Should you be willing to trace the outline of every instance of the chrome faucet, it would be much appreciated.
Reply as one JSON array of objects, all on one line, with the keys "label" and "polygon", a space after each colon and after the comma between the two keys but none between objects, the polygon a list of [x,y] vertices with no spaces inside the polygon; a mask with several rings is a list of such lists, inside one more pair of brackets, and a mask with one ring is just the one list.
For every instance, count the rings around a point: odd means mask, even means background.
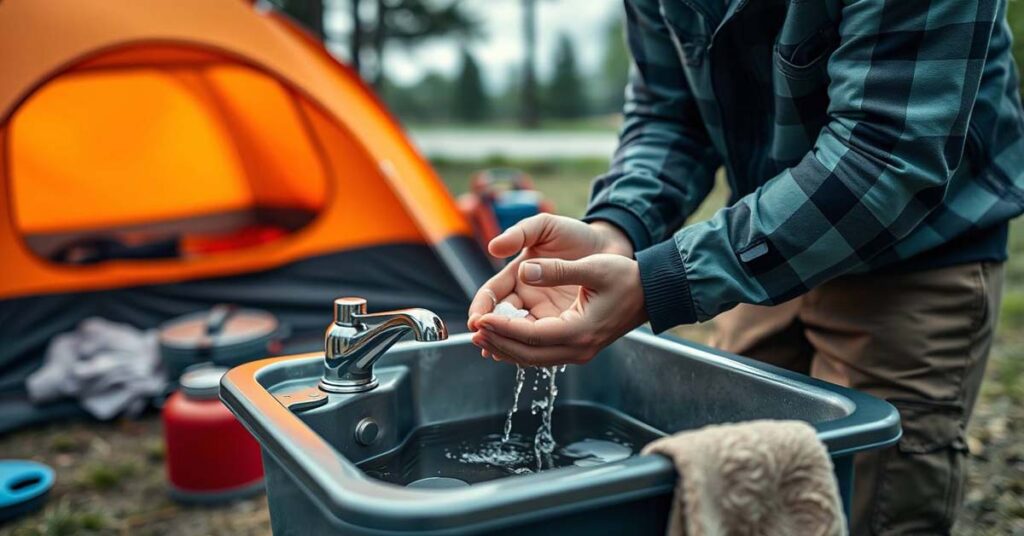
[{"label": "chrome faucet", "polygon": [[373,373],[373,365],[391,346],[407,333],[411,332],[417,341],[438,341],[447,339],[448,335],[444,322],[434,313],[425,309],[414,308],[371,314],[366,314],[366,299],[355,297],[343,297],[334,300],[334,320],[325,332],[325,371],[319,385],[322,390],[334,393],[354,393],[372,390],[379,384]]}]

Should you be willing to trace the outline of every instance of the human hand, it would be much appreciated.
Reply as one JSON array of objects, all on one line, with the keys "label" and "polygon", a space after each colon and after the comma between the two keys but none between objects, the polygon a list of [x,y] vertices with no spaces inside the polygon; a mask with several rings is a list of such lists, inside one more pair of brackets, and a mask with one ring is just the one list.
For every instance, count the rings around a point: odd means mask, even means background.
[{"label": "human hand", "polygon": [[539,288],[522,285],[517,276],[520,264],[526,259],[543,257],[574,260],[598,253],[609,253],[631,257],[633,253],[631,242],[617,227],[605,222],[584,223],[575,219],[547,214],[540,214],[521,221],[491,241],[488,248],[492,256],[504,258],[519,254],[519,256],[483,285],[476,295],[469,309],[468,327],[472,332],[479,329],[477,323],[481,316],[492,311],[497,302],[507,301],[516,307],[527,309],[533,319],[556,315],[567,307],[575,298],[575,289]]},{"label": "human hand", "polygon": [[[482,329],[473,334],[472,341],[495,359],[512,361],[525,366],[547,366],[584,363],[593,358],[603,347],[647,320],[638,265],[635,260],[620,255],[598,254],[573,261],[557,259],[530,259],[522,261],[517,273],[517,295],[528,297],[524,304],[531,312],[530,317],[513,319],[491,314],[482,314],[477,323]],[[547,294],[531,294],[535,291],[548,290]]]}]

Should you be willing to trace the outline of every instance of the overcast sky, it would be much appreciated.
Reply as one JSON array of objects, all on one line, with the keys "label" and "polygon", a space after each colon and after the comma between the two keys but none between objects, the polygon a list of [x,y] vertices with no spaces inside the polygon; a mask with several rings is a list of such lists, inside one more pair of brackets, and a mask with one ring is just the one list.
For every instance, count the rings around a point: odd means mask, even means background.
[{"label": "overcast sky", "polygon": [[[573,40],[583,72],[594,72],[603,54],[607,25],[612,18],[621,16],[622,0],[538,0],[538,68],[543,78],[550,70],[554,49],[559,33],[568,34]],[[464,6],[482,21],[482,38],[470,45],[470,49],[480,63],[488,84],[493,90],[504,87],[511,69],[521,64],[524,52],[522,44],[521,0],[463,0]],[[431,42],[406,53],[401,47],[390,47],[385,57],[386,74],[390,79],[403,84],[417,81],[425,72],[438,71],[450,75],[458,68],[458,44],[453,38]],[[328,34],[345,35],[350,25],[346,2],[337,2],[333,9],[329,2],[326,17]],[[334,43],[330,48],[343,58],[347,53],[346,43]]]}]

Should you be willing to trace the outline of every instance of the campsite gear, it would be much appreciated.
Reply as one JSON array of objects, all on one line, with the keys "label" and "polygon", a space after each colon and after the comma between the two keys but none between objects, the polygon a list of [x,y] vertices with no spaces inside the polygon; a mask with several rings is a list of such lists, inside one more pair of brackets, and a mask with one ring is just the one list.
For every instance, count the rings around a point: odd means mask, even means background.
[{"label": "campsite gear", "polygon": [[153,398],[163,393],[167,380],[160,369],[155,330],[143,331],[126,324],[112,322],[102,318],[87,318],[74,331],[55,336],[46,350],[43,366],[29,376],[25,384],[30,399],[37,405],[67,398],[76,399],[87,412],[97,419],[106,420],[119,416],[134,417],[141,413]]},{"label": "campsite gear", "polygon": [[220,304],[207,311],[202,311],[183,316],[164,323],[159,330],[160,355],[169,379],[176,380],[188,366],[206,362],[229,368],[248,361],[265,357],[279,353],[284,330],[274,315],[263,310],[242,308],[232,305]]},{"label": "campsite gear", "polygon": [[0,523],[10,520],[35,510],[41,507],[54,483],[54,472],[49,466],[36,462],[24,460],[0,460]]},{"label": "campsite gear", "polygon": [[832,465],[825,447],[818,439],[814,428],[802,421],[782,421],[761,420],[734,424],[714,425],[657,440],[644,448],[643,454],[660,454],[672,460],[679,474],[667,534],[671,536],[725,536],[736,534],[767,536],[788,536],[800,534],[839,536],[846,533],[846,524]]},{"label": "campsite gear", "polygon": [[446,339],[449,334],[444,321],[433,312],[423,309],[404,309],[371,314],[367,314],[367,300],[359,297],[344,297],[333,300],[333,322],[327,327],[324,343],[324,373],[319,385],[322,390],[334,393],[352,393],[368,391],[377,387],[378,382],[373,373],[373,365],[387,350],[407,333],[411,333],[417,341],[434,342]]},{"label": "campsite gear", "polygon": [[181,376],[179,391],[171,395],[163,409],[163,421],[166,450],[166,465],[171,497],[176,500],[188,503],[213,503],[229,501],[259,493],[263,488],[263,469],[260,457],[259,445],[218,398],[220,381],[227,369],[213,366],[192,367]]},{"label": "campsite gear", "polygon": [[[243,365],[230,370],[222,382],[221,398],[260,441],[264,451],[271,522],[276,534],[405,534],[426,533],[523,534],[664,534],[677,474],[671,462],[662,456],[636,456],[607,464],[564,467],[553,471],[515,476],[499,472],[495,479],[443,492],[394,486],[428,477],[463,477],[434,470],[442,462],[420,456],[400,472],[368,474],[375,461],[401,447],[411,455],[430,451],[409,438],[430,437],[431,432],[490,418],[494,424],[480,434],[499,436],[509,407],[516,367],[482,359],[468,334],[456,334],[441,342],[407,342],[391,348],[375,367],[380,386],[370,392],[330,395],[328,403],[310,410],[288,404],[287,400],[322,392],[317,386],[323,373],[323,357],[317,354],[282,357]],[[570,367],[558,375],[558,402],[553,419],[558,449],[567,446],[558,433],[605,423],[604,430],[645,430],[651,438],[726,422],[763,419],[790,419],[808,422],[829,451],[843,502],[850,499],[853,454],[894,444],[900,435],[899,416],[893,406],[875,397],[692,343],[635,330],[607,347],[585,367]],[[520,410],[516,430],[536,429],[542,417]],[[372,421],[380,432],[366,445],[357,439],[361,423]]]},{"label": "campsite gear", "polygon": [[529,175],[520,170],[508,168],[496,168],[479,171],[471,178],[471,191],[459,197],[459,208],[472,224],[477,238],[483,248],[495,237],[519,221],[542,212],[553,212],[554,208],[535,187]]},{"label": "campsite gear", "polygon": [[734,352],[890,400],[902,414],[904,434],[896,447],[859,455],[856,461],[854,502],[851,523],[855,533],[948,533],[959,511],[967,453],[964,434],[980,387],[999,311],[1004,274],[1003,264],[974,263],[927,271],[842,277],[820,286],[802,297],[773,307],[742,305],[716,318],[713,345],[725,351]]},{"label": "campsite gear", "polygon": [[[323,296],[359,293],[383,310],[414,304],[427,307],[459,327],[472,296],[494,271],[447,190],[379,101],[351,70],[340,64],[316,41],[281,15],[244,0],[154,0],[111,8],[106,0],[3,0],[0,6],[0,206],[9,217],[0,219],[0,341],[0,392],[23,391],[24,378],[39,365],[48,340],[92,315],[151,329],[172,318],[226,302],[268,310],[292,330],[292,339],[309,341],[310,351],[321,342]],[[129,246],[171,239],[179,243],[179,256],[154,259],[106,259],[88,266],[58,265],[50,256],[67,244],[107,237]],[[238,239],[227,253],[210,242],[235,234],[261,234],[262,227],[288,231],[278,238]]]}]

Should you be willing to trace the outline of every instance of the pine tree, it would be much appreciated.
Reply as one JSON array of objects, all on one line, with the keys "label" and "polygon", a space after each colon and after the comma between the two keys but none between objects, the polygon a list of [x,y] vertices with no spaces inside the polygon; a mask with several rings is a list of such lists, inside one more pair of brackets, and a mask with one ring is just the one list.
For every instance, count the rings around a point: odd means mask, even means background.
[{"label": "pine tree", "polygon": [[539,124],[539,105],[537,95],[536,62],[536,35],[537,31],[536,0],[522,0],[522,18],[524,54],[523,64],[521,74],[521,82],[520,95],[521,101],[519,123],[525,128],[536,128]]},{"label": "pine tree", "polygon": [[454,115],[458,120],[466,122],[478,122],[486,118],[489,114],[489,99],[482,82],[480,70],[476,61],[467,49],[463,48],[462,53],[462,63],[461,70],[456,78],[454,90],[452,94],[452,110]]},{"label": "pine tree", "polygon": [[588,106],[582,80],[578,71],[575,51],[571,40],[567,35],[561,34],[559,39],[555,54],[553,75],[546,88],[545,110],[548,116],[565,119],[579,118],[587,114]]},{"label": "pine tree", "polygon": [[610,22],[606,28],[605,49],[601,67],[602,81],[600,109],[601,113],[621,113],[624,102],[624,91],[628,81],[628,73],[631,61],[625,40],[624,22],[621,15],[617,14]]}]

